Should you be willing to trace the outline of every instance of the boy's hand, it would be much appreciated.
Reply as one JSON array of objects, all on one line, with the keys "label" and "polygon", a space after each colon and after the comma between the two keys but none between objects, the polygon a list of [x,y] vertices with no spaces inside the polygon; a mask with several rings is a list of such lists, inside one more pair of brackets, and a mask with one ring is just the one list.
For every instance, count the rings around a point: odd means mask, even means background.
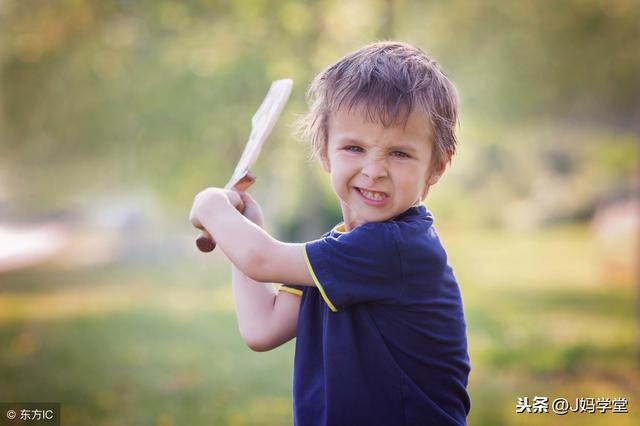
[{"label": "boy's hand", "polygon": [[252,222],[259,226],[259,227],[264,228],[264,219],[262,211],[260,206],[250,195],[245,192],[239,192],[241,199],[244,204],[244,208],[243,215]]},{"label": "boy's hand", "polygon": [[215,221],[217,215],[223,207],[225,203],[229,204],[241,212],[246,208],[240,196],[236,191],[227,190],[220,188],[215,188],[211,187],[202,191],[195,196],[190,215],[190,221],[194,227],[206,232],[204,221]]}]

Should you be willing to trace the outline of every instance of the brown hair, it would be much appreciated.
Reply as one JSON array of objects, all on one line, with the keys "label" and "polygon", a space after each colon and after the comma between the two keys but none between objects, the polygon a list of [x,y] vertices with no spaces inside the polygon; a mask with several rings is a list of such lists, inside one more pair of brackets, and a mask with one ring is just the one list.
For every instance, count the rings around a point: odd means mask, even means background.
[{"label": "brown hair", "polygon": [[457,115],[458,101],[456,89],[435,61],[431,60],[422,50],[405,43],[386,41],[371,44],[346,56],[317,75],[308,89],[307,95],[310,111],[298,121],[298,130],[302,138],[310,142],[313,157],[325,158],[327,150],[328,124],[330,113],[344,107],[348,108],[361,107],[365,116],[388,127],[398,124],[404,125],[412,111],[417,109],[425,114],[433,130],[434,147],[433,160],[440,162],[445,159],[449,163],[455,152],[457,142],[455,127],[458,121]]}]

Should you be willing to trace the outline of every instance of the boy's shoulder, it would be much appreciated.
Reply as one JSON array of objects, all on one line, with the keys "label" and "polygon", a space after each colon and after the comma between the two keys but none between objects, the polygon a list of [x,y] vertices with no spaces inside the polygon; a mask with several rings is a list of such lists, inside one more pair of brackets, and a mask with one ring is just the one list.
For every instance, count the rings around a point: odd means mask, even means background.
[{"label": "boy's shoulder", "polygon": [[370,222],[360,225],[348,232],[342,232],[339,225],[323,237],[336,240],[341,248],[349,247],[359,248],[362,254],[396,251],[403,252],[410,250],[414,251],[433,250],[435,246],[440,247],[440,242],[433,226],[433,216],[424,205],[412,207],[394,218],[380,222]]}]

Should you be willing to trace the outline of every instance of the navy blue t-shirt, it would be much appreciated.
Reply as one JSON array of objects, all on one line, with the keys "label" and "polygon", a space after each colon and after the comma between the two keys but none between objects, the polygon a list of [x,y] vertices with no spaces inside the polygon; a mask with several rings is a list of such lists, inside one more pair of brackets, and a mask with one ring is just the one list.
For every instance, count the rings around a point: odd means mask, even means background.
[{"label": "navy blue t-shirt", "polygon": [[470,402],[466,389],[470,369],[463,309],[459,288],[447,261],[447,257],[433,226],[433,217],[424,206],[417,206],[388,221],[363,224],[346,233],[336,227],[320,239],[306,244],[306,256],[316,287],[290,286],[302,291],[297,333],[293,380],[293,412],[295,425],[368,425],[464,425],[470,409]]}]

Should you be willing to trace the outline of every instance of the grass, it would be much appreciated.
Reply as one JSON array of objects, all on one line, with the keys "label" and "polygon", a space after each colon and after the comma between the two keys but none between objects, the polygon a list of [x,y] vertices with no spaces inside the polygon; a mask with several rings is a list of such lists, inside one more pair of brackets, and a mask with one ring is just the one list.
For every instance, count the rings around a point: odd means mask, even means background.
[{"label": "grass", "polygon": [[[230,293],[227,289],[228,274],[219,270],[220,282],[206,285],[204,276],[196,277],[188,284],[179,284],[174,277],[164,278],[158,272],[126,268],[111,268],[97,271],[79,271],[75,274],[60,273],[62,283],[58,287],[54,270],[28,271],[3,276],[8,283],[0,294],[0,341],[5,349],[0,355],[0,401],[58,401],[62,403],[64,425],[216,424],[245,425],[290,422],[290,389],[293,348],[291,344],[270,353],[256,355],[246,348],[238,335]],[[186,269],[183,282],[188,282]]]},{"label": "grass", "polygon": [[[634,312],[636,296],[631,282],[620,282],[607,276],[606,259],[586,227],[566,226],[541,232],[508,233],[503,231],[479,231],[468,233],[452,229],[440,232],[446,237],[452,265],[459,265],[456,271],[462,288],[468,327],[470,351],[473,366],[470,384],[473,406],[468,423],[476,425],[548,425],[553,424],[574,425],[632,425],[640,421],[638,408],[640,383],[639,362],[636,344],[638,337]],[[515,414],[517,397],[547,396],[551,399],[562,397],[572,401],[581,397],[626,397],[629,401],[629,414]]]},{"label": "grass", "polygon": [[[205,264],[196,257],[159,264],[123,265],[68,270],[52,265],[0,275],[0,401],[53,401],[62,403],[63,423],[67,425],[291,425],[291,372],[294,344],[288,344],[272,352],[256,354],[248,350],[238,335],[229,283],[229,269],[217,255]],[[639,404],[640,375],[635,348],[634,291],[630,283],[611,282],[599,270],[599,253],[586,227],[565,227],[534,233],[515,233],[440,229],[463,292],[473,368],[469,387],[473,402],[470,425],[585,425],[631,425],[640,423]],[[571,399],[582,397],[627,397],[630,414],[515,414],[517,397],[538,395]]]}]

